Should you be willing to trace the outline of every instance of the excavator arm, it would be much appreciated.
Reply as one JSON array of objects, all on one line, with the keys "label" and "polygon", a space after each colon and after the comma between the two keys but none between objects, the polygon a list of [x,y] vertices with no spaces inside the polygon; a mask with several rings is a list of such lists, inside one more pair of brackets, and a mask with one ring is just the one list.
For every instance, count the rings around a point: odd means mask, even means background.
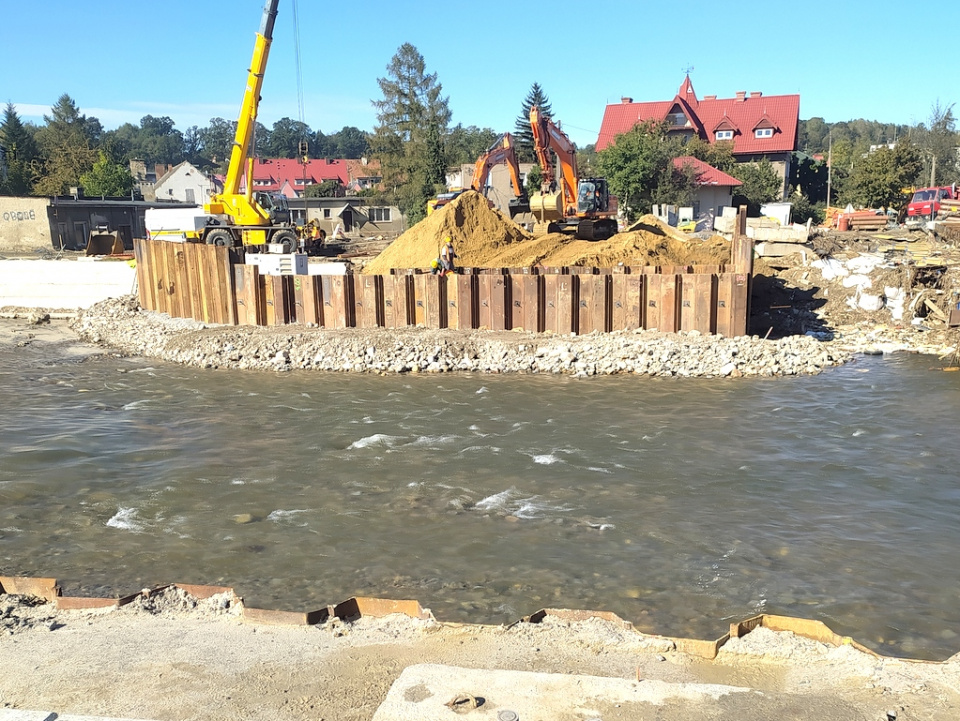
[{"label": "excavator arm", "polygon": [[509,211],[511,218],[517,214],[530,211],[529,202],[521,181],[519,164],[515,152],[515,143],[513,137],[510,133],[504,133],[494,144],[477,159],[472,182],[470,187],[475,191],[483,193],[492,167],[503,162],[508,167],[513,188],[516,197],[509,202]]},{"label": "excavator arm", "polygon": [[[542,114],[539,108],[535,106],[530,110],[530,121],[534,139],[534,148],[543,174],[542,195],[556,193],[559,189],[561,204],[560,212],[564,215],[575,215],[577,211],[577,191],[579,179],[575,146],[566,134],[549,118]],[[559,179],[555,171],[551,152],[557,155],[560,170]]]}]

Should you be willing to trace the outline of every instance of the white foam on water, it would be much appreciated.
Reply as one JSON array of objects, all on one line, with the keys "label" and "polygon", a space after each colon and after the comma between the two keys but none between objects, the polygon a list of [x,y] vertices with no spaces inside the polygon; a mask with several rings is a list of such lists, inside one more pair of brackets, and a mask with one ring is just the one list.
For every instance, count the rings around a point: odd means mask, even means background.
[{"label": "white foam on water", "polygon": [[277,521],[286,520],[300,514],[309,512],[309,509],[295,509],[289,510],[277,509],[268,514],[266,520],[271,521]]},{"label": "white foam on water", "polygon": [[479,431],[479,428],[476,424],[469,426],[468,430],[473,431]]},{"label": "white foam on water", "polygon": [[147,406],[148,405],[148,401],[144,399],[135,401],[122,406],[122,410],[128,411],[133,410],[138,410]]},{"label": "white foam on water", "polygon": [[398,437],[385,434],[376,434],[359,439],[347,447],[347,450],[355,450],[362,449],[373,446],[391,447],[402,439]]},{"label": "white foam on water", "polygon": [[852,437],[859,437],[866,434],[866,431],[865,431],[861,429],[857,429],[852,435]]},{"label": "white foam on water", "polygon": [[431,447],[450,443],[458,439],[458,436],[452,435],[448,435],[444,436],[420,436],[410,443],[404,446],[410,448],[425,447]]},{"label": "white foam on water", "polygon": [[545,465],[552,465],[558,462],[561,462],[561,459],[556,456],[552,454],[542,454],[540,455],[533,455],[532,459],[535,463]]},{"label": "white foam on water", "polygon": [[508,503],[516,493],[515,489],[511,488],[496,494],[491,495],[479,501],[475,504],[475,508],[482,511],[504,509]]},{"label": "white foam on water", "polygon": [[134,508],[126,508],[120,507],[115,515],[106,522],[106,526],[130,531],[136,533],[142,532],[143,528],[142,524],[136,521],[137,510]]},{"label": "white foam on water", "polygon": [[22,533],[22,530],[18,528],[14,527],[8,527],[4,528],[0,528],[0,532],[7,533]]},{"label": "white foam on water", "polygon": [[592,472],[606,474],[612,474],[612,471],[608,469],[597,467],[588,467],[587,470]]},{"label": "white foam on water", "polygon": [[458,453],[461,455],[470,452],[480,452],[499,453],[503,450],[499,447],[493,446],[484,446],[477,445],[464,448]]},{"label": "white foam on water", "polygon": [[482,387],[476,391],[476,394],[484,394],[489,392],[487,388],[486,387]]}]

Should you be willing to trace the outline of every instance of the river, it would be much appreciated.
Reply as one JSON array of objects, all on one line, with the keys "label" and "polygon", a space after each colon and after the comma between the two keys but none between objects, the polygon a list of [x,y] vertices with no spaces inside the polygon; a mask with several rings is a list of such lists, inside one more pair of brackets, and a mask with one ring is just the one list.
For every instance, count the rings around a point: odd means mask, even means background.
[{"label": "river", "polygon": [[511,622],[544,607],[612,610],[647,632],[707,638],[722,636],[728,623],[761,612],[816,618],[883,653],[941,660],[960,650],[960,483],[960,445],[949,440],[960,424],[960,374],[938,372],[936,358],[906,355],[867,357],[819,376],[765,379],[591,378],[468,375],[412,376],[206,371],[138,359],[73,356],[58,346],[0,344],[0,574],[55,576],[69,595],[122,595],[169,582],[232,585],[252,606],[307,611],[359,595],[417,599],[442,621]]}]

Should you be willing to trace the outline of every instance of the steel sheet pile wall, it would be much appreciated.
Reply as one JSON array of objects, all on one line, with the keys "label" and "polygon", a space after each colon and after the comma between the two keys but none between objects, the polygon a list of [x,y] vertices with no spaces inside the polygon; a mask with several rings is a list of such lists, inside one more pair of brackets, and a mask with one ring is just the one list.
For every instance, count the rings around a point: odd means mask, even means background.
[{"label": "steel sheet pile wall", "polygon": [[300,324],[330,328],[395,328],[411,326],[460,329],[522,330],[563,334],[653,329],[665,332],[689,331],[734,336],[746,334],[754,247],[745,234],[746,215],[741,208],[739,229],[733,240],[730,265],[593,268],[463,268],[460,273],[444,277],[414,270],[395,270],[391,275],[297,276],[262,276],[256,266],[242,264],[240,251],[197,244],[139,240],[136,244],[141,305],[146,309],[209,322],[254,325]]}]

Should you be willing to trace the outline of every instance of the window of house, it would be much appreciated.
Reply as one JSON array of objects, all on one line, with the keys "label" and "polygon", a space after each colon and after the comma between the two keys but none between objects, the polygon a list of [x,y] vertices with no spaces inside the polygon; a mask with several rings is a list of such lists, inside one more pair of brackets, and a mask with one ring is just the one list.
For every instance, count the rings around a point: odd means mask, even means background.
[{"label": "window of house", "polygon": [[688,125],[688,118],[682,113],[671,113],[666,116],[667,123],[671,126],[676,127],[683,127]]},{"label": "window of house", "polygon": [[755,130],[755,138],[768,138],[772,137],[773,133],[773,128],[759,128]]},{"label": "window of house", "polygon": [[716,132],[716,138],[718,141],[725,140],[729,140],[733,139],[733,134],[734,134],[732,130],[720,130]]},{"label": "window of house", "polygon": [[326,219],[330,219],[331,217],[331,209],[327,208],[323,208],[323,218]]},{"label": "window of house", "polygon": [[391,208],[387,207],[373,207],[369,209],[369,217],[372,222],[391,222]]}]

